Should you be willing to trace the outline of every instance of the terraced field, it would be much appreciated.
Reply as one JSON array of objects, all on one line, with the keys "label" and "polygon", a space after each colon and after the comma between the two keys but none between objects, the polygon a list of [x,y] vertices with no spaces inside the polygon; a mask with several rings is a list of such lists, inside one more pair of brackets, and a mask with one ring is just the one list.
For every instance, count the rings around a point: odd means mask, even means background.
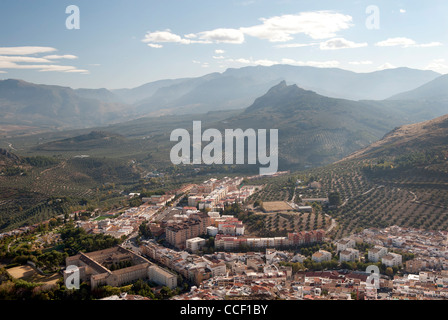
[{"label": "terraced field", "polygon": [[[330,192],[338,192],[341,196],[342,204],[336,208],[327,209],[327,213],[339,223],[332,231],[332,235],[336,238],[342,237],[365,228],[380,228],[393,225],[421,228],[435,230],[448,230],[448,188],[446,175],[440,173],[434,174],[431,167],[416,169],[409,171],[398,170],[382,175],[369,173],[365,168],[369,165],[364,161],[351,161],[336,164],[322,168],[309,170],[303,173],[293,174],[268,184],[263,190],[252,196],[253,201],[291,200],[292,181],[299,179],[309,179],[319,181],[322,187],[321,189],[297,189],[296,193],[301,194],[303,198],[310,198],[327,197]],[[268,222],[272,225],[272,220],[266,220]]]},{"label": "terraced field", "polygon": [[[0,230],[8,230],[26,224],[32,224],[50,219],[54,216],[84,209],[89,205],[99,205],[112,206],[124,198],[120,194],[120,183],[137,183],[140,176],[133,166],[126,161],[115,159],[102,159],[89,158],[85,159],[61,159],[56,164],[40,167],[25,165],[17,162],[16,166],[22,168],[23,174],[9,175],[0,175]],[[106,185],[112,185],[112,188],[102,188]]]}]

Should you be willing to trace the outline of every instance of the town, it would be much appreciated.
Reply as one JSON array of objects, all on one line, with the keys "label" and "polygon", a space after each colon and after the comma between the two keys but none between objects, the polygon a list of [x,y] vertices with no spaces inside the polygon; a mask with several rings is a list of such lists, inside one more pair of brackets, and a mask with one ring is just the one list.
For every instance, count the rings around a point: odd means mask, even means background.
[{"label": "town", "polygon": [[[66,285],[73,275],[73,267],[79,272],[80,281],[95,289],[103,286],[122,287],[139,280],[147,281],[156,284],[155,291],[165,288],[178,291],[168,299],[182,300],[270,299],[275,300],[380,300],[448,299],[448,268],[447,233],[443,231],[434,232],[393,226],[381,229],[365,229],[342,239],[331,239],[326,233],[333,225],[323,229],[285,232],[284,236],[260,237],[248,232],[247,227],[239,218],[238,212],[243,212],[250,196],[262,189],[263,185],[248,185],[239,177],[219,179],[212,178],[200,184],[188,184],[164,194],[143,197],[141,206],[128,208],[120,214],[111,211],[89,219],[74,219],[75,227],[87,234],[96,235],[103,234],[118,240],[117,244],[111,248],[90,252],[79,252],[64,259],[66,269],[61,272]],[[260,214],[272,214],[278,210],[288,209],[293,215],[301,211],[312,212],[314,208],[304,203],[300,206],[285,202],[265,202],[262,209],[250,208]],[[28,226],[0,235],[3,239],[29,233],[38,226]],[[371,265],[379,270],[379,287],[372,285],[367,269]],[[62,241],[56,232],[44,240],[56,243]],[[103,299],[123,299],[127,296],[112,295]],[[140,197],[140,194],[131,193],[128,198]],[[329,199],[313,199],[322,203]],[[245,179],[253,182],[258,179]]]}]

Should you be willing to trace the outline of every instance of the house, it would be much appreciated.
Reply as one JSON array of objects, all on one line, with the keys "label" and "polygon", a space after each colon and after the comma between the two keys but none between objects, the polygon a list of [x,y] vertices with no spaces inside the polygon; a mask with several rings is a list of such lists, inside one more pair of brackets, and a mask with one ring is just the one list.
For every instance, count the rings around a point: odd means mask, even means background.
[{"label": "house", "polygon": [[422,260],[421,260],[411,259],[413,260],[406,261],[406,266],[405,268],[406,272],[413,273],[417,273],[421,271],[426,268],[426,262]]},{"label": "house", "polygon": [[195,252],[199,251],[201,248],[205,246],[206,242],[206,240],[202,238],[198,237],[194,237],[196,238],[193,238],[186,240],[186,249],[187,249],[194,253]]},{"label": "house", "polygon": [[291,260],[291,262],[294,262],[303,263],[303,262],[306,258],[306,257],[300,254],[296,254]]},{"label": "house", "polygon": [[353,262],[359,260],[359,251],[355,249],[351,248],[348,248],[340,252],[340,257],[339,261],[342,262]]},{"label": "house", "polygon": [[400,254],[392,253],[388,253],[382,257],[382,264],[383,264],[388,267],[392,267],[401,265],[402,263],[402,257]]},{"label": "house", "polygon": [[337,248],[337,252],[343,251],[349,248],[354,248],[355,246],[355,241],[352,239],[345,239],[338,241],[336,244]]},{"label": "house", "polygon": [[319,251],[314,253],[312,256],[312,260],[319,263],[326,261],[330,261],[331,259],[331,253],[327,251],[323,250],[319,250]]},{"label": "house", "polygon": [[382,257],[387,254],[387,248],[386,248],[379,246],[375,246],[375,247],[369,250],[368,253],[368,260],[371,262],[379,262]]}]

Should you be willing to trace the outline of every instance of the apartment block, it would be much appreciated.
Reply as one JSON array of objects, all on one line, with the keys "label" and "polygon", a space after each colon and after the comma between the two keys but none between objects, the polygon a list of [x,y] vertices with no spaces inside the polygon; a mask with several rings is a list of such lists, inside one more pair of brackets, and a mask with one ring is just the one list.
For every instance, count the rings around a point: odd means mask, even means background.
[{"label": "apartment block", "polygon": [[398,266],[402,264],[402,257],[400,254],[392,253],[388,253],[382,257],[382,264],[386,265],[387,267],[391,267]]},{"label": "apartment block", "polygon": [[358,250],[351,248],[346,248],[340,252],[340,257],[339,261],[342,262],[353,262],[359,260],[359,250]]},{"label": "apartment block", "polygon": [[337,248],[337,252],[343,251],[349,248],[354,248],[356,243],[355,242],[353,239],[345,239],[338,241],[336,244]]},{"label": "apartment block", "polygon": [[319,250],[319,251],[314,253],[312,256],[312,260],[319,263],[327,261],[330,261],[332,256],[330,252],[323,250]]},{"label": "apartment block", "polygon": [[371,262],[379,262],[382,257],[387,254],[388,251],[387,248],[379,246],[375,246],[375,247],[369,250],[368,253],[368,260]]}]

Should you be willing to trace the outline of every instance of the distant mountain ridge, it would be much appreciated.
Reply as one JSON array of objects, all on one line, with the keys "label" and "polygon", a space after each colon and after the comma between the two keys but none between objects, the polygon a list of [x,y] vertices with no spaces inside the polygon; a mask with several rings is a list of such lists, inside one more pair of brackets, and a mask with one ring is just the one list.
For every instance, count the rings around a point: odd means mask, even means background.
[{"label": "distant mountain ridge", "polygon": [[[72,128],[83,128],[101,126],[130,120],[145,116],[178,115],[205,113],[213,111],[243,110],[253,104],[255,100],[282,81],[286,81],[306,90],[311,90],[320,95],[332,98],[355,100],[366,99],[378,99],[371,106],[377,107],[385,103],[379,100],[404,92],[415,89],[441,76],[433,71],[400,68],[367,73],[357,73],[341,69],[331,68],[302,67],[286,65],[276,65],[269,67],[260,66],[229,69],[222,73],[211,73],[201,77],[163,80],[148,83],[133,89],[108,90],[104,89],[73,89],[66,87],[50,85],[41,85],[13,79],[0,81],[0,124],[39,128],[43,130],[56,130]],[[419,118],[429,119],[434,116],[434,112],[427,112]],[[436,115],[446,110],[445,105],[438,105]],[[394,100],[386,100],[386,104],[391,104],[395,107]]]},{"label": "distant mountain ridge", "polygon": [[387,100],[423,100],[436,101],[434,100],[443,101],[448,101],[448,75],[443,75],[413,90],[405,92],[392,96]]},{"label": "distant mountain ridge", "polygon": [[79,96],[90,99],[93,99],[109,103],[120,103],[124,104],[124,102],[122,99],[112,92],[104,88],[100,88],[102,89],[76,89],[75,91]]},{"label": "distant mountain ridge", "polygon": [[7,124],[15,124],[30,125],[46,127],[50,129],[84,127],[107,124],[119,120],[127,111],[122,104],[105,102],[98,100],[84,97],[71,88],[59,86],[41,85],[31,83],[20,80],[10,79],[8,80],[0,81],[0,123]]},{"label": "distant mountain ridge", "polygon": [[[328,97],[356,100],[381,100],[402,92],[414,89],[440,76],[437,72],[404,68],[391,69],[367,73],[360,73],[334,68],[327,68],[305,67],[286,65],[276,65],[268,67],[260,66],[229,69],[222,73],[213,73],[197,78],[180,79],[173,83],[174,80],[162,82],[149,83],[138,88],[139,97],[143,96],[142,88],[151,87],[146,98],[135,103],[138,114],[163,114],[207,112],[211,110],[242,109],[252,104],[254,100],[282,80],[296,84],[300,87]],[[121,91],[113,91],[119,95]]]}]

